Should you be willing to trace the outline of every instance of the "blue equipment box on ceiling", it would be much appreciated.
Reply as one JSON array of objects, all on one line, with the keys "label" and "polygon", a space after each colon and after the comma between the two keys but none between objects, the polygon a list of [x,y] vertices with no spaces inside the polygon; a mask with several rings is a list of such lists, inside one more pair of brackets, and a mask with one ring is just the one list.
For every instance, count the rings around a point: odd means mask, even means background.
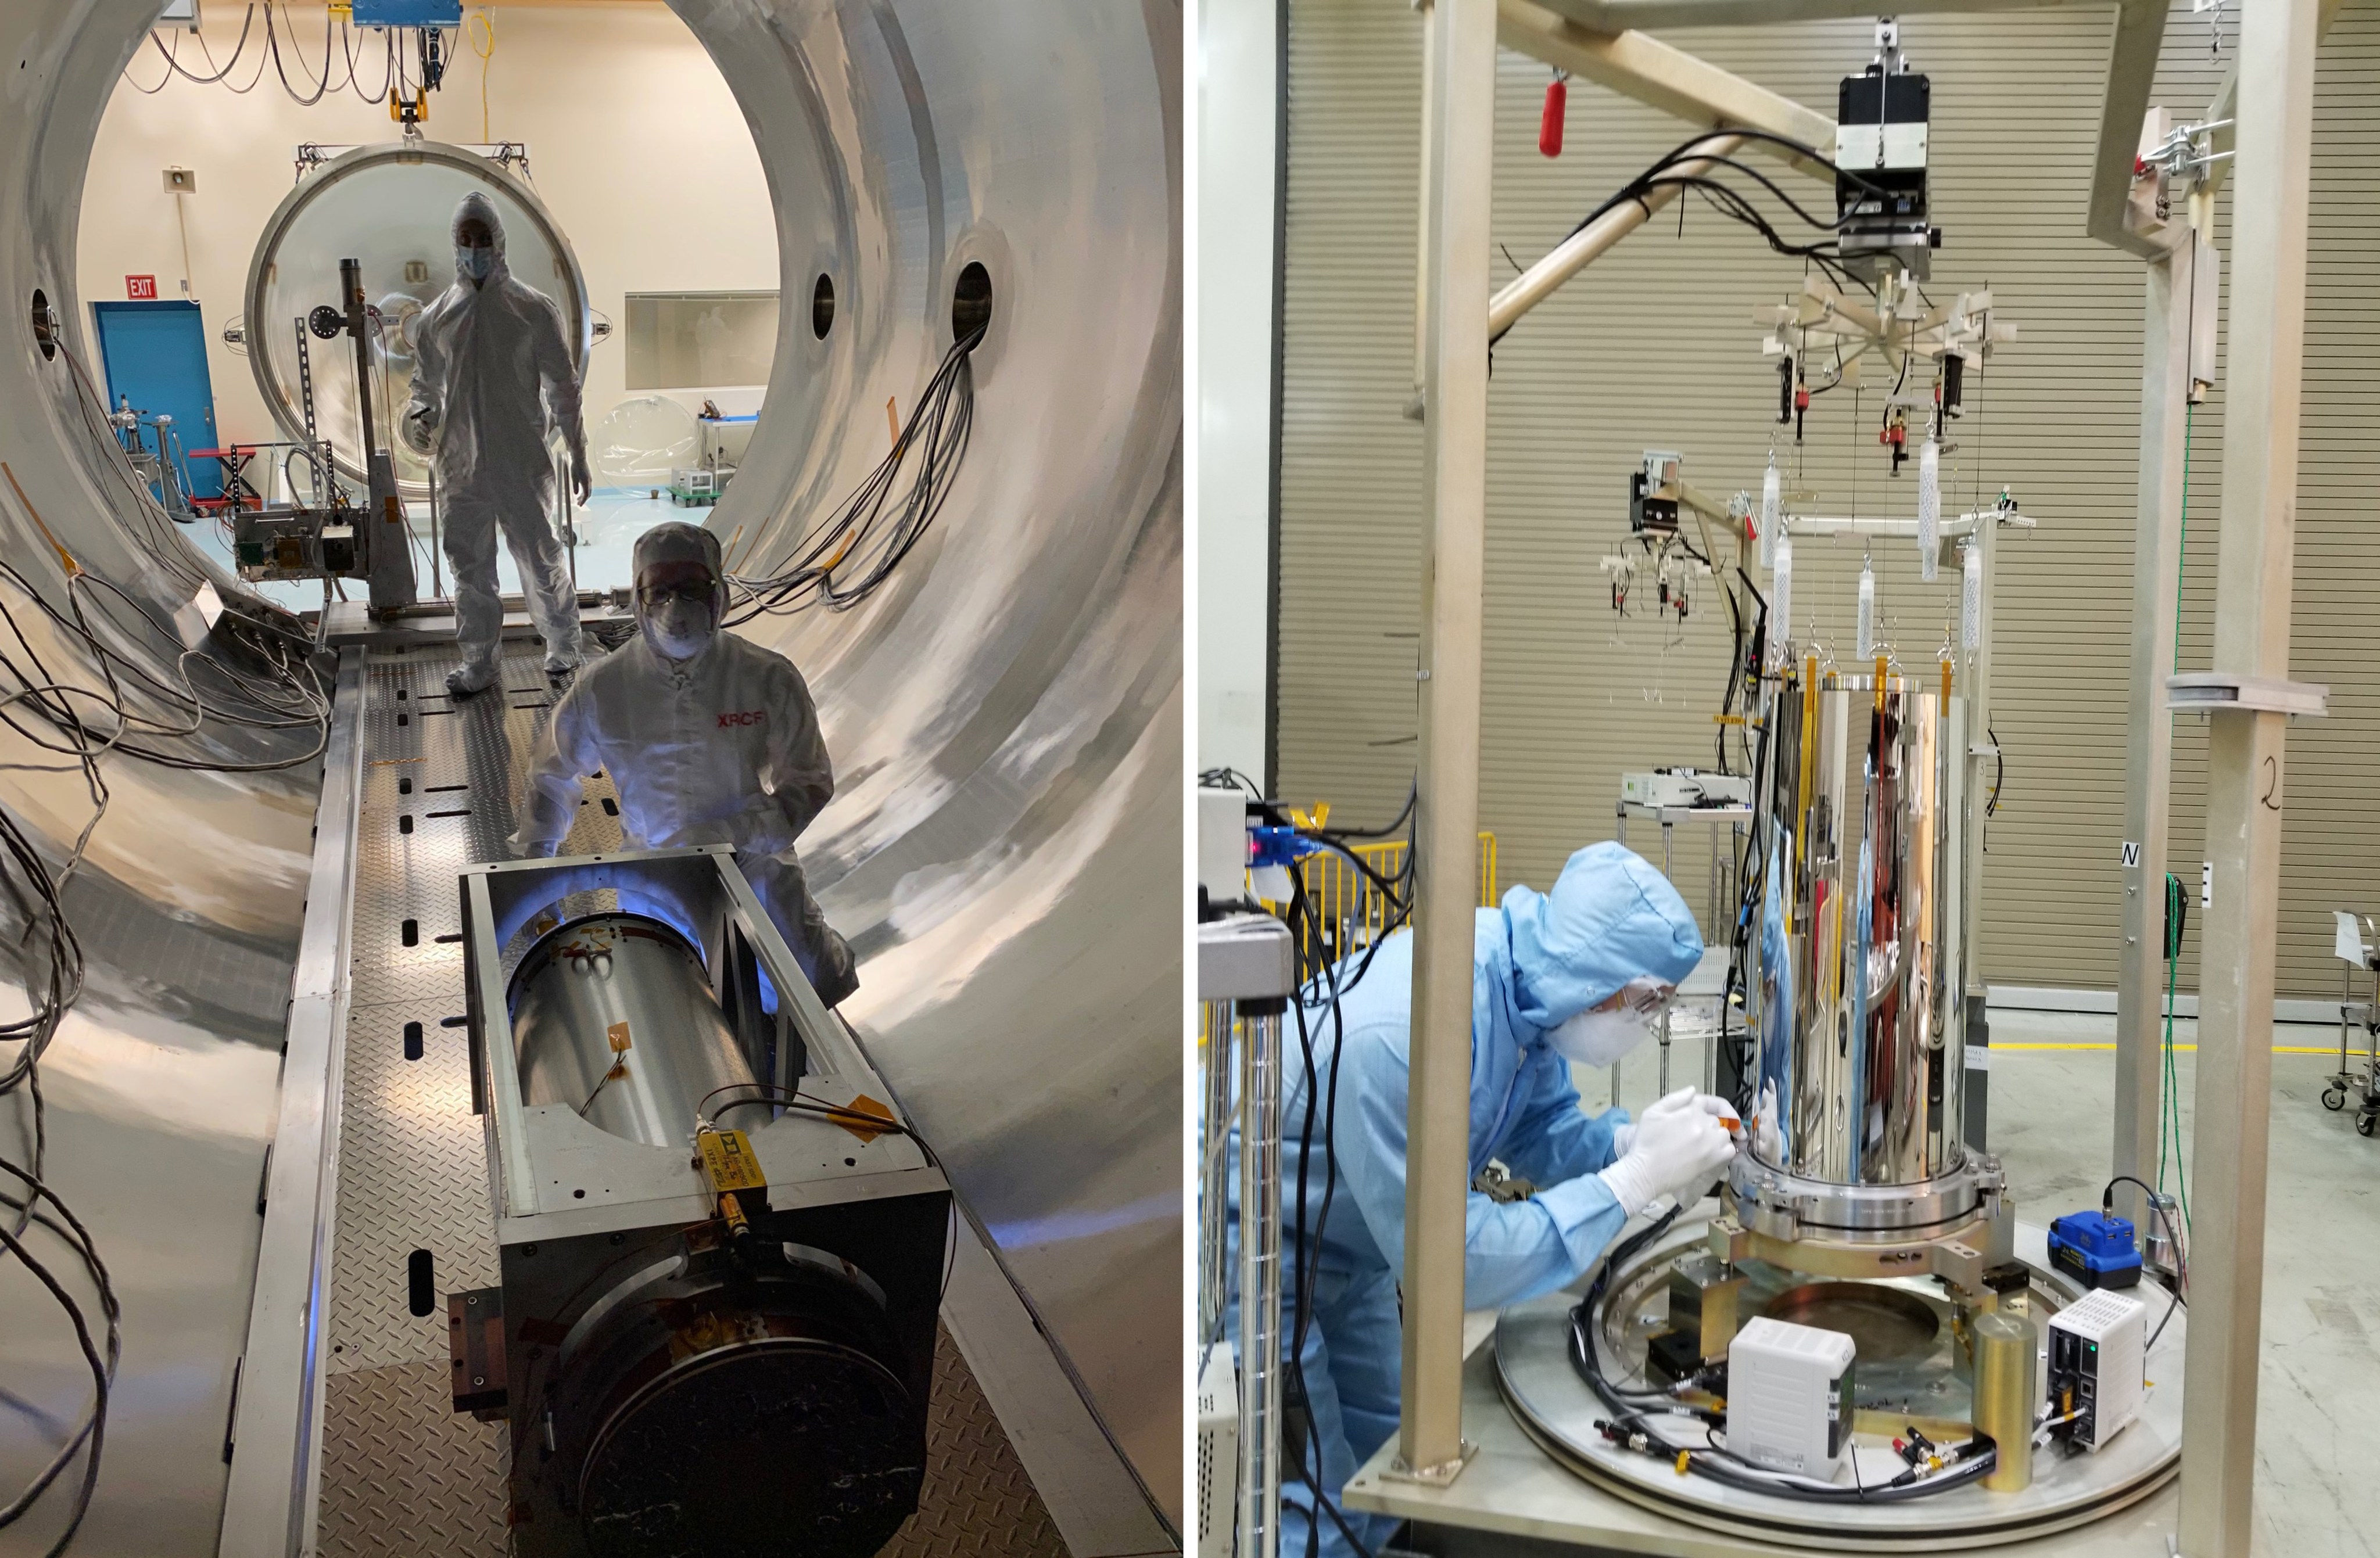
[{"label": "blue equipment box on ceiling", "polygon": [[461,0],[353,0],[352,23],[358,26],[384,27],[461,27]]}]

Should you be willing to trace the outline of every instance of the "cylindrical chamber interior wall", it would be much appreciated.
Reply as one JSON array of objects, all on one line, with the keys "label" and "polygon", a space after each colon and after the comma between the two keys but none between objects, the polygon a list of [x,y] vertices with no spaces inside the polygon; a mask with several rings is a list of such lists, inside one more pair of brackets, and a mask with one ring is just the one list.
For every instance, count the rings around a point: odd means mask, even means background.
[{"label": "cylindrical chamber interior wall", "polygon": [[1767,684],[1768,741],[1759,838],[1767,854],[1761,925],[1754,948],[1757,1060],[1753,1103],[1755,1153],[1763,1164],[1804,1178],[1843,1185],[1913,1185],[1961,1166],[1965,993],[1957,971],[1963,936],[1959,883],[1964,830],[1965,707],[1948,677],[1841,675],[1809,657]]},{"label": "cylindrical chamber interior wall", "polygon": [[[962,0],[673,0],[744,110],[775,206],[784,292],[800,297],[831,272],[836,318],[823,339],[789,311],[755,449],[710,520],[740,568],[764,572],[881,460],[886,401],[907,412],[946,350],[956,274],[981,261],[998,301],[977,352],[974,440],[932,530],[884,589],[853,610],[760,620],[745,631],[801,665],[837,767],[837,796],[801,840],[810,888],[863,959],[863,990],[841,1009],[996,1244],[998,1260],[1160,1508],[1180,1516],[1179,1329],[1155,1322],[1181,1285],[1179,1067],[1168,1015],[1180,1004],[1179,928],[1160,883],[1178,876],[1181,742],[1180,7],[1046,0],[1030,29]],[[64,554],[169,622],[194,597],[201,566],[187,545],[163,548],[84,413],[66,350],[41,351],[28,308],[36,289],[65,321],[75,363],[91,363],[73,250],[78,204],[103,108],[156,18],[156,0],[15,0],[0,7],[0,55],[16,58],[0,111],[0,272],[13,350],[0,353],[0,533],[34,585],[62,599]],[[135,765],[110,771],[115,800],[77,880],[112,879],[194,935],[287,960],[304,905],[315,768],[225,776]],[[8,774],[0,801],[63,851],[89,815],[76,775]],[[315,732],[209,724],[187,746],[242,763],[302,754]],[[82,1020],[115,997],[150,1022],[155,981],[99,967]],[[252,1172],[210,1209],[229,1239],[253,1238]],[[182,1138],[118,1110],[107,1155]],[[224,1407],[194,1396],[156,1442],[185,1443]],[[54,667],[75,650],[30,618],[27,634]],[[128,1339],[126,1372],[136,1387],[152,1357]],[[108,1438],[135,1455],[141,1427],[126,1419]],[[218,1348],[224,1391],[237,1351]]]},{"label": "cylindrical chamber interior wall", "polygon": [[[675,929],[659,921],[633,913],[607,912],[570,921],[550,932],[529,949],[514,977],[509,1003],[524,1100],[529,1105],[564,1106],[614,1135],[655,1146],[682,1147],[689,1141],[706,1097],[727,1088],[747,1099],[758,1096],[754,1073],[734,1035],[695,950]],[[714,1116],[724,1100],[709,1105]]]}]

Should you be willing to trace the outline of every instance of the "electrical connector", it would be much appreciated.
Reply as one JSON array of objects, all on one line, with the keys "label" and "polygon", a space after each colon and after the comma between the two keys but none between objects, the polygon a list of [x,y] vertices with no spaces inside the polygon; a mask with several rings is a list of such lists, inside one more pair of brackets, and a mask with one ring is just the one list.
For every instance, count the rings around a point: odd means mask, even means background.
[{"label": "electrical connector", "polygon": [[1658,1456],[1662,1455],[1662,1450],[1655,1445],[1650,1436],[1639,1430],[1631,1430],[1612,1421],[1597,1419],[1593,1426],[1606,1441],[1627,1450]]}]

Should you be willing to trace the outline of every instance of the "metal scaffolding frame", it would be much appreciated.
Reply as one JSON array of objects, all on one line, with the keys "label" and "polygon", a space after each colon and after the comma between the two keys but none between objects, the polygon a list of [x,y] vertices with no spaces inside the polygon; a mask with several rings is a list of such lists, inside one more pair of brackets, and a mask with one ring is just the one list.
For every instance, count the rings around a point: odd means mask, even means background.
[{"label": "metal scaffolding frame", "polygon": [[[1442,1484],[1460,1476],[1467,1453],[1461,1424],[1463,1205],[1470,1023],[1469,850],[1476,830],[1483,622],[1488,342],[1650,215],[1634,205],[1580,235],[1491,297],[1488,267],[1496,44],[1516,49],[1702,127],[1764,128],[1819,146],[1832,141],[1830,120],[1645,35],[1647,29],[1818,19],[1872,14],[1872,7],[1829,0],[1422,0],[1427,33],[1415,405],[1426,429],[1416,930],[1399,1474]],[[2289,712],[2319,707],[2318,692],[2286,683],[2314,46],[2339,0],[2273,0],[2244,11],[2239,67],[2208,117],[2237,119],[2237,158],[2249,170],[2240,190],[2231,318],[2239,327],[2228,403],[2214,677],[2190,678],[2192,706],[2211,707],[2208,850],[2215,861],[2216,901],[2206,917],[2199,1075],[2196,1319],[2190,1334],[2180,1542],[2189,1558],[2244,1558],[2249,1545],[2261,1276],[2283,739]],[[2127,868],[2115,1167],[2134,1172],[2155,1141],[2158,918],[2143,884],[2163,880],[2170,750],[2168,703],[2183,424],[2191,389],[2191,272],[2213,257],[2190,223],[2156,217],[2134,169],[2168,8],[2163,0],[2119,0],[2085,230],[2147,260],[2147,311],[2127,830],[2140,852]],[[1898,14],[2040,8],[2040,0],[1917,0]],[[1799,172],[1828,175],[1778,149]]]}]

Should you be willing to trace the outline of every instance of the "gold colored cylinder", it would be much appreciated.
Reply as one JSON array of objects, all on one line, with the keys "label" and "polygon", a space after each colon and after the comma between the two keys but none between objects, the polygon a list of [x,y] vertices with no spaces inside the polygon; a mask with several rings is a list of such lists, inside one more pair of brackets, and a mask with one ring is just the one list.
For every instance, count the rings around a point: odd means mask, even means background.
[{"label": "gold colored cylinder", "polygon": [[1998,1451],[1996,1468],[1983,1479],[1983,1488],[1997,1492],[2018,1492],[2029,1486],[2032,1476],[2032,1438],[2036,1414],[2034,1395],[2037,1331],[2029,1317],[2004,1312],[1980,1314],[1973,1322],[1973,1419],[1977,1432],[1992,1439]]}]

